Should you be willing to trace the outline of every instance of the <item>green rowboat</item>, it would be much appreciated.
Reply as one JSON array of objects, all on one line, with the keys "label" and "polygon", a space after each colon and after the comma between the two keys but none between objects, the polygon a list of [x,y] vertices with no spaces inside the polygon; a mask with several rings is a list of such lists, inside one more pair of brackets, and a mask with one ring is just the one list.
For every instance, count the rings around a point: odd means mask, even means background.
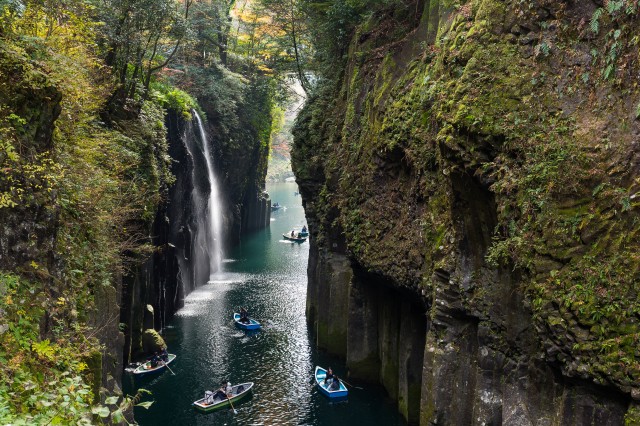
[{"label": "green rowboat", "polygon": [[198,410],[202,412],[210,412],[222,408],[231,406],[230,402],[235,403],[239,401],[249,394],[254,384],[253,382],[249,382],[232,386],[232,391],[229,396],[229,398],[223,398],[217,397],[212,399],[206,397],[193,402],[193,406]]}]

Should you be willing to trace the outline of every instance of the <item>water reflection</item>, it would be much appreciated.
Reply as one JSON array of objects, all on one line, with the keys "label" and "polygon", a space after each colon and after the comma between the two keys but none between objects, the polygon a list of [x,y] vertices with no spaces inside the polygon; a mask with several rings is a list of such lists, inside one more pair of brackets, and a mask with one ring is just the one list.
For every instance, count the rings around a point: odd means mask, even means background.
[{"label": "water reflection", "polygon": [[[271,229],[255,234],[229,255],[231,261],[225,262],[225,272],[212,276],[209,282],[198,288],[186,298],[184,308],[179,311],[164,334],[171,352],[179,356],[171,366],[176,376],[167,373],[143,383],[124,382],[129,392],[141,385],[153,391],[154,405],[148,410],[136,409],[136,418],[141,425],[347,425],[404,425],[393,404],[386,399],[381,388],[367,386],[366,390],[350,392],[348,402],[332,403],[314,388],[312,381],[314,365],[332,366],[338,375],[346,377],[343,360],[329,357],[313,349],[305,318],[306,288],[306,271],[309,243],[280,243],[281,234],[305,223],[300,197],[294,197],[295,184],[280,184],[267,188],[273,197],[288,207],[279,211],[275,221],[271,221]],[[237,414],[228,409],[207,414],[198,413],[190,404],[204,395],[204,391],[215,389],[224,379],[236,383],[255,381],[253,396],[234,404]],[[249,307],[250,316],[262,323],[262,330],[248,333],[235,327],[231,314],[241,306]]]}]

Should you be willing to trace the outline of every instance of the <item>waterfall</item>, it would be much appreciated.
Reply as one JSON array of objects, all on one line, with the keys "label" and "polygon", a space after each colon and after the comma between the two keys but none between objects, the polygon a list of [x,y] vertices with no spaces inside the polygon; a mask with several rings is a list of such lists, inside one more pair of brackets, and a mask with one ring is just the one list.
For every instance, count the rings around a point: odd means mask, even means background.
[{"label": "waterfall", "polygon": [[[207,281],[211,281],[214,274],[220,272],[223,258],[222,241],[222,203],[220,197],[207,136],[200,117],[197,112],[193,111],[197,128],[186,132],[184,139],[186,148],[193,162],[193,167],[191,173],[193,188],[191,196],[193,221],[196,229],[190,230],[193,234],[191,257],[188,261],[190,268],[181,269],[183,283],[190,283],[191,290]],[[184,277],[188,273],[189,277]]]},{"label": "waterfall", "polygon": [[216,272],[221,272],[222,256],[222,232],[221,222],[222,218],[221,209],[221,201],[219,195],[218,184],[214,172],[212,160],[212,156],[209,150],[209,145],[205,131],[200,117],[195,110],[194,113],[197,123],[203,146],[203,151],[206,164],[210,189],[207,212],[208,216],[208,232],[209,254],[210,275]]}]

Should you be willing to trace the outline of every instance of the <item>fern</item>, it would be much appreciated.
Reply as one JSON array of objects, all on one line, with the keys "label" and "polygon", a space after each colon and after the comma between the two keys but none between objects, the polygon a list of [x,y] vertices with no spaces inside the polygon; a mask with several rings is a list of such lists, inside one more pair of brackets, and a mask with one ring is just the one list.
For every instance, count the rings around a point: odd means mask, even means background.
[{"label": "fern", "polygon": [[603,73],[603,76],[605,80],[608,80],[612,74],[612,73],[614,69],[614,65],[612,64],[608,64]]},{"label": "fern", "polygon": [[613,0],[609,0],[606,4],[607,10],[610,14],[612,14],[620,10],[624,4],[624,0],[616,0],[618,1]]},{"label": "fern", "polygon": [[595,10],[595,11],[590,22],[590,27],[592,31],[596,34],[598,34],[599,30],[599,20],[604,11],[604,9],[603,8],[599,8]]}]

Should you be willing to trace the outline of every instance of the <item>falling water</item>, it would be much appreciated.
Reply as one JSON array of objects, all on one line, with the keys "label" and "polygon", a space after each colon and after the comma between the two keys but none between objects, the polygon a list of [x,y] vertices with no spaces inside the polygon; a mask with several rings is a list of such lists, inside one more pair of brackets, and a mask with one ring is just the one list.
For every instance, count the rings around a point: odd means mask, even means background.
[{"label": "falling water", "polygon": [[209,253],[209,261],[210,277],[216,272],[221,272],[222,257],[221,208],[221,201],[219,195],[217,180],[214,173],[212,159],[206,134],[200,117],[196,111],[193,111],[197,122],[203,148],[204,156],[207,168],[207,172],[210,189],[208,200],[207,214],[208,224],[207,228]]},{"label": "falling water", "polygon": [[[188,260],[189,265],[181,266],[182,281],[192,290],[199,285],[204,284],[207,280],[211,281],[214,274],[221,272],[222,256],[222,235],[221,231],[222,207],[207,136],[200,117],[197,112],[193,111],[197,128],[185,134],[185,145],[193,163],[192,175],[193,189],[191,196],[192,202],[192,214],[194,218],[195,226],[193,238],[192,258]],[[206,179],[202,172],[206,167]]]}]

